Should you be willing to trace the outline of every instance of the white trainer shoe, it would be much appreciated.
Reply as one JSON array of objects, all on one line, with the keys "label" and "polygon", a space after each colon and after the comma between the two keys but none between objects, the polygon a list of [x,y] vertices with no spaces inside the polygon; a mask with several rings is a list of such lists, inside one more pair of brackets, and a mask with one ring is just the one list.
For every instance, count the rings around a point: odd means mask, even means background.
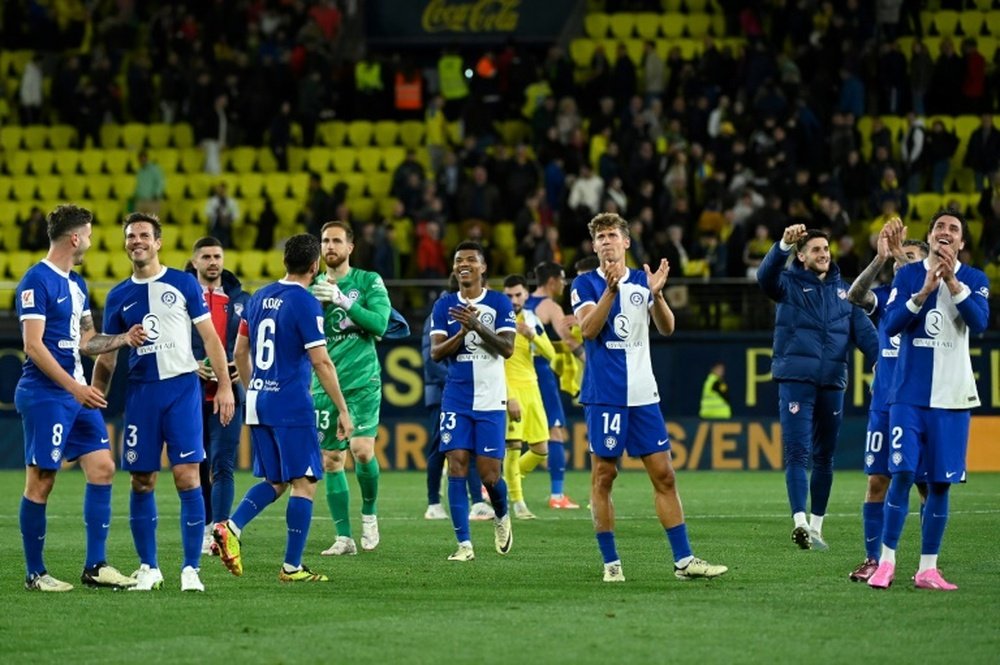
[{"label": "white trainer shoe", "polygon": [[331,547],[321,552],[321,556],[332,556],[357,555],[357,547],[353,538],[344,536],[338,536]]},{"label": "white trainer shoe", "polygon": [[199,575],[200,569],[189,566],[185,566],[181,572],[181,592],[189,591],[204,592],[205,589]]},{"label": "white trainer shoe", "polygon": [[30,591],[55,592],[66,592],[70,591],[74,588],[72,584],[58,580],[46,572],[39,574],[33,574],[27,577],[25,581],[25,588]]},{"label": "white trainer shoe", "polygon": [[523,501],[518,501],[513,504],[513,513],[516,518],[522,520],[527,520],[536,519],[536,517],[526,505],[527,504]]},{"label": "white trainer shoe", "polygon": [[474,521],[483,521],[495,519],[495,512],[491,505],[485,502],[475,502],[471,508],[469,518]]},{"label": "white trainer shoe", "polygon": [[129,591],[144,591],[159,590],[162,588],[163,578],[161,571],[157,568],[152,568],[147,564],[141,564],[138,570],[134,572],[132,576],[136,579],[136,585],[129,588]]},{"label": "white trainer shoe", "polygon": [[429,505],[426,510],[424,515],[424,519],[429,520],[443,520],[448,519],[448,515],[441,504],[439,503]]},{"label": "white trainer shoe", "polygon": [[475,556],[472,544],[468,542],[460,543],[458,548],[455,553],[454,553],[448,557],[448,561],[453,561],[466,562],[474,560]]},{"label": "white trainer shoe", "polygon": [[616,561],[605,563],[604,566],[603,582],[625,582],[625,577],[623,573],[621,561],[617,559]]},{"label": "white trainer shoe", "polygon": [[494,518],[495,538],[495,543],[496,551],[502,555],[509,553],[513,542],[513,537],[511,525],[510,513],[509,512],[501,518]]},{"label": "white trainer shoe", "polygon": [[380,542],[380,537],[378,525],[377,516],[373,515],[362,515],[362,527],[361,546],[364,551],[374,551]]}]

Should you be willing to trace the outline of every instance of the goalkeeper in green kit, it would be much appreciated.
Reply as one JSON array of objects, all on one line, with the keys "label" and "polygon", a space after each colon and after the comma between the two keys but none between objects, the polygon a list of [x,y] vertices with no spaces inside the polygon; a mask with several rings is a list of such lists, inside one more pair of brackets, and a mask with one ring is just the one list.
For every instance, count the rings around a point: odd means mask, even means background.
[{"label": "goalkeeper in green kit", "polygon": [[317,276],[310,290],[323,306],[327,352],[336,367],[341,386],[355,430],[349,442],[337,439],[337,410],[314,375],[312,383],[312,393],[324,464],[327,501],[335,524],[336,540],[322,555],[356,555],[357,547],[352,535],[350,516],[350,492],[344,468],[346,449],[351,448],[362,499],[362,550],[373,551],[380,542],[376,506],[380,471],[373,449],[379,421],[381,397],[381,372],[375,344],[386,333],[391,311],[390,299],[380,276],[376,273],[351,267],[349,258],[354,247],[352,230],[347,223],[332,220],[322,226],[321,247],[327,270]]}]

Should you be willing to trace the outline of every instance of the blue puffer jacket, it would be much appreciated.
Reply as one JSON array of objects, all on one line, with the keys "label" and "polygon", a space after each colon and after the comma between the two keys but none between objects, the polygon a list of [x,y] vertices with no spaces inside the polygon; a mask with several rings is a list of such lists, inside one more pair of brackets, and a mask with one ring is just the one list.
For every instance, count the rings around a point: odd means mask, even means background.
[{"label": "blue puffer jacket", "polygon": [[448,372],[448,361],[436,362],[431,359],[430,352],[431,343],[430,334],[432,317],[428,316],[425,321],[422,333],[422,348],[424,388],[424,402],[427,407],[437,406],[441,404],[442,392]]},{"label": "blue puffer jacket", "polygon": [[779,243],[775,243],[760,265],[757,274],[758,282],[766,294],[777,303],[772,362],[772,375],[775,381],[800,381],[824,387],[846,388],[849,351],[853,345],[863,352],[870,368],[878,358],[878,339],[876,329],[861,308],[851,305],[847,299],[848,283],[841,279],[839,268],[833,263],[823,281],[796,259],[788,269],[783,268],[792,250],[782,251]]}]

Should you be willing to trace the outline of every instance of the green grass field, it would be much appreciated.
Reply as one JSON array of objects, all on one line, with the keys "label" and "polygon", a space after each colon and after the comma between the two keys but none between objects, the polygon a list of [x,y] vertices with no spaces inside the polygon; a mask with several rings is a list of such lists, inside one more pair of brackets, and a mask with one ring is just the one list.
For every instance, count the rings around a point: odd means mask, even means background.
[{"label": "green grass field", "polygon": [[[318,503],[305,563],[331,577],[328,584],[281,585],[275,578],[284,553],[284,498],[272,506],[243,532],[245,576],[232,578],[217,559],[203,559],[204,595],[179,592],[180,553],[177,498],[167,477],[158,495],[160,563],[166,578],[164,590],[152,593],[93,591],[79,586],[68,595],[24,592],[23,565],[17,519],[22,472],[0,472],[5,509],[0,512],[0,564],[5,580],[0,586],[0,662],[200,663],[503,663],[794,663],[996,662],[1000,631],[997,535],[1000,531],[1000,474],[977,474],[954,491],[940,567],[961,589],[952,593],[917,591],[909,584],[919,555],[918,522],[912,514],[899,553],[899,576],[892,589],[882,593],[848,581],[847,574],[861,559],[860,507],[865,481],[860,472],[839,472],[824,532],[832,548],[827,552],[800,552],[791,543],[783,476],[775,473],[682,472],[679,481],[695,554],[731,567],[723,579],[686,583],[673,578],[666,540],[653,515],[650,486],[643,473],[623,473],[616,489],[619,547],[627,583],[606,585],[587,510],[556,512],[542,506],[548,480],[540,471],[526,480],[527,497],[540,519],[514,523],[515,547],[506,558],[494,553],[491,523],[472,523],[478,559],[466,565],[445,561],[456,545],[449,521],[424,521],[424,476],[420,473],[385,473],[379,508],[382,542],[377,551],[343,559],[318,556],[332,539],[332,526],[324,500]],[[56,577],[77,583],[84,551],[81,509],[83,474],[68,471],[60,476],[48,510],[47,566]],[[109,560],[127,573],[136,565],[127,522],[128,480],[123,473],[116,480]],[[568,493],[580,500],[587,495],[588,476],[576,472],[568,477]],[[242,474],[238,479],[237,501],[253,479]]]}]

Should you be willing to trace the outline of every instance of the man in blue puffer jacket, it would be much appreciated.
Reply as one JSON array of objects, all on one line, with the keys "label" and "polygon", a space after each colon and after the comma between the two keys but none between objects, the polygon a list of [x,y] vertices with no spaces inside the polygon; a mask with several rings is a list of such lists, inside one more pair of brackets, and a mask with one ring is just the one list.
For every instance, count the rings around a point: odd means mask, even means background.
[{"label": "man in blue puffer jacket", "polygon": [[[794,522],[793,541],[802,549],[828,549],[822,535],[822,525],[832,486],[834,453],[842,419],[849,353],[852,345],[862,350],[871,368],[878,354],[877,332],[865,313],[846,299],[850,285],[841,278],[838,268],[832,261],[826,233],[797,224],[785,229],[781,241],[772,247],[760,265],[757,274],[758,282],[766,294],[777,303],[771,374],[778,385],[787,490]],[[812,499],[810,522],[806,520],[806,490]],[[786,270],[785,263],[794,248],[796,258]],[[806,473],[811,458],[812,476]]]}]

